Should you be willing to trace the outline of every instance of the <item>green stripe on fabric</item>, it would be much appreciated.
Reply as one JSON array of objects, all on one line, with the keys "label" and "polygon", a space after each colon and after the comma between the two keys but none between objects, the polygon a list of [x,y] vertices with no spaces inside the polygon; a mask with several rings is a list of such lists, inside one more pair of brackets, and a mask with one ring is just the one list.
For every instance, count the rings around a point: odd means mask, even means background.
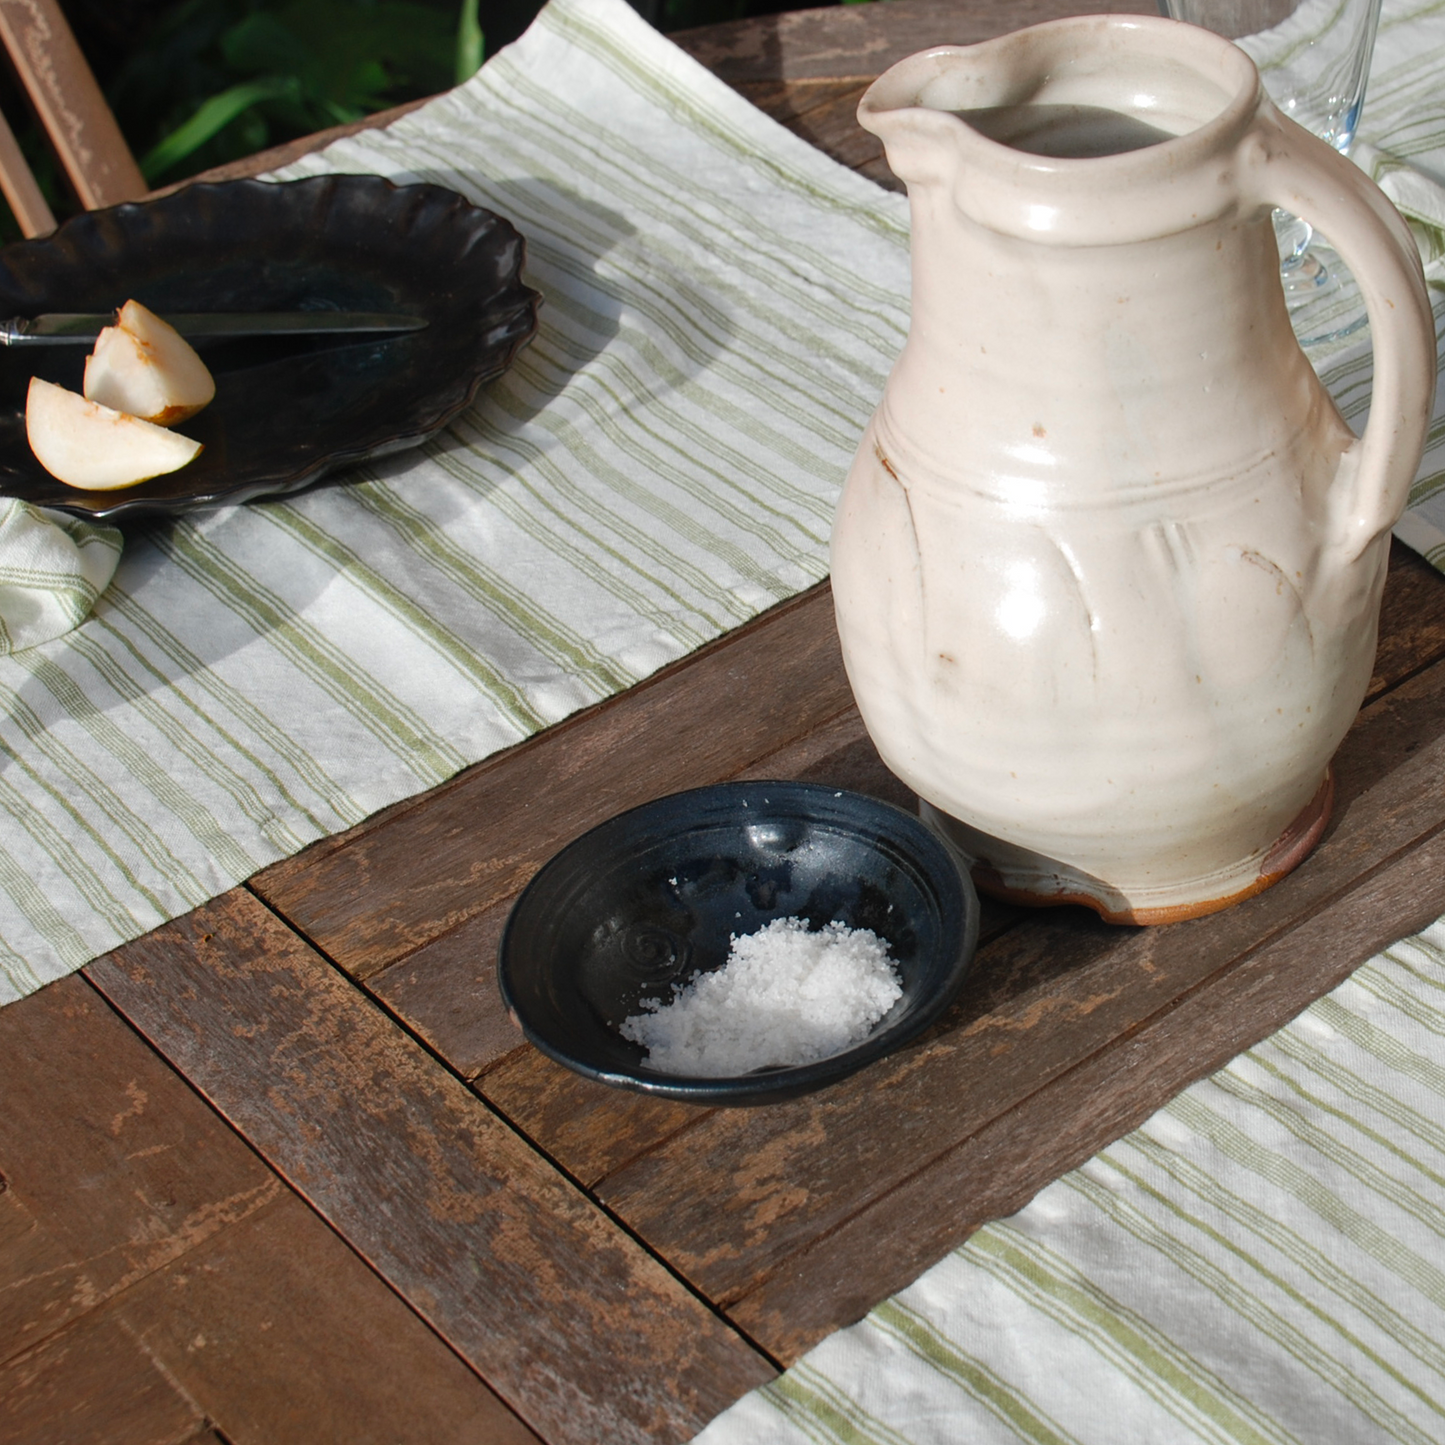
[{"label": "green stripe on fabric", "polygon": [[181,520],[171,532],[156,539],[161,552],[251,627],[258,640],[265,639],[362,725],[425,785],[442,782],[465,766],[466,759],[430,730],[411,709],[380,685],[362,675],[334,643],[287,605],[279,596],[207,542],[193,526]]},{"label": "green stripe on fabric", "polygon": [[635,681],[587,640],[494,570],[483,566],[447,538],[441,526],[383,482],[375,480],[357,489],[357,503],[386,523],[409,548],[512,631],[571,676],[588,681],[595,695],[602,696],[621,690]]},{"label": "green stripe on fabric", "polygon": [[[50,728],[20,692],[0,682],[0,708],[34,751],[33,757],[8,748],[12,768],[0,780],[0,788],[18,807],[20,799],[11,770],[29,782],[64,817],[66,824],[110,862],[126,882],[161,919],[167,912],[155,888],[172,887],[189,908],[209,899],[211,891],[184,866],[159,835],[94,767],[71,749],[54,728]],[[109,892],[54,825],[26,802],[27,814],[35,825],[28,830],[58,864],[64,856],[63,870],[72,882],[95,900],[92,905],[113,920],[130,922],[130,909]],[[121,767],[130,766],[141,785],[157,783],[154,766],[134,743],[123,740]],[[37,666],[33,652],[17,655],[31,669]]]},{"label": "green stripe on fabric", "polygon": [[860,216],[854,204],[817,180],[817,173],[808,174],[776,153],[764,154],[738,134],[731,122],[703,104],[692,91],[644,66],[613,33],[570,8],[550,7],[539,16],[539,22],[610,68],[631,90],[653,98],[655,103],[686,122],[695,135],[708,141],[729,158],[745,161],[784,188],[814,201],[821,207],[853,216],[882,239],[906,248],[907,230],[882,213],[865,212]]},{"label": "green stripe on fabric", "polygon": [[[485,490],[499,514],[542,546],[550,544],[565,529],[580,536],[581,544],[565,550],[565,564],[614,597],[636,616],[647,618],[670,637],[678,650],[692,650],[714,635],[712,619],[703,617],[702,609],[676,589],[635,567],[631,559],[596,533],[581,526],[580,512],[555,496],[552,489],[563,473],[541,448],[516,436],[504,436],[464,416],[452,424],[452,435],[493,473],[511,471],[515,499],[504,488],[493,490],[483,471],[465,465],[453,450],[433,444],[427,449],[432,460],[452,477],[476,491]],[[653,585],[666,606],[658,606],[648,593],[626,578],[632,572]],[[554,533],[543,519],[548,516],[559,531]],[[685,620],[702,617],[708,627]]]},{"label": "green stripe on fabric", "polygon": [[[1327,1332],[1342,1334],[1350,1346],[1419,1397],[1422,1403],[1439,1415],[1441,1406],[1359,1337],[1346,1334],[1338,1323],[1341,1305],[1362,1316],[1432,1370],[1445,1377],[1445,1345],[1439,1345],[1337,1263],[1328,1247],[1319,1247],[1246,1198],[1226,1188],[1204,1170],[1144,1135],[1131,1136],[1130,1145],[1152,1164],[1157,1177],[1170,1180],[1169,1198],[1181,1199],[1188,1195],[1234,1222],[1233,1237],[1257,1240],[1274,1250],[1303,1276],[1314,1281],[1332,1296],[1328,1304],[1310,1306]],[[1159,1193],[1158,1184],[1146,1184],[1138,1171],[1123,1170],[1125,1178]],[[1300,1289],[1300,1299],[1318,1300],[1321,1291]]]},{"label": "green stripe on fabric", "polygon": [[908,1438],[870,1415],[822,1372],[812,1369],[805,1360],[757,1391],[757,1398],[772,1406],[784,1419],[819,1445],[910,1445]]},{"label": "green stripe on fabric", "polygon": [[[1445,1306],[1445,1270],[1437,1270],[1402,1249],[1386,1233],[1293,1162],[1276,1151],[1264,1149],[1219,1110],[1204,1103],[1203,1091],[1180,1101],[1179,1116],[1237,1162],[1292,1193],[1319,1213],[1321,1217]],[[1316,1155],[1358,1180],[1364,1187],[1416,1219],[1445,1242],[1445,1207],[1438,1205],[1264,1091],[1247,1087],[1228,1072],[1213,1077],[1208,1084],[1234,1100],[1246,1099],[1253,1109],[1282,1127]]]},{"label": "green stripe on fabric", "polygon": [[[0,841],[0,886],[10,897],[25,920],[36,933],[51,940],[62,960],[71,968],[79,968],[91,959],[92,952],[81,934],[59,910]],[[37,987],[41,981],[26,964],[24,976],[7,967],[7,977],[25,992],[24,985],[32,979]],[[26,826],[7,805],[7,800],[0,796],[0,813]]]},{"label": "green stripe on fabric", "polygon": [[[145,673],[208,727],[215,727],[233,748],[255,766],[257,775],[273,785],[279,799],[315,823],[319,834],[352,826],[364,817],[366,810],[331,778],[307,751],[299,747],[239,689],[225,682],[211,665],[207,664],[118,584],[111,585],[97,620],[121,640]],[[254,752],[245,748],[229,728],[246,731],[282,760],[314,801],[304,805],[274,769],[262,765]],[[149,643],[171,666],[166,668],[144,656],[137,645],[110,620],[119,617]],[[313,807],[331,815],[331,827],[310,811]],[[224,728],[216,721],[218,716],[232,720]],[[198,694],[208,696],[213,706],[203,705]],[[195,689],[196,697],[182,680]]]},{"label": "green stripe on fabric", "polygon": [[[351,547],[328,534],[296,507],[282,503],[268,509],[267,517],[335,571],[381,611],[405,628],[409,638],[443,660],[502,713],[523,736],[539,730],[545,722],[520,689],[506,681],[494,666],[371,566]],[[456,764],[454,772],[465,766],[465,759],[453,752]],[[452,750],[438,738],[440,749]]]},{"label": "green stripe on fabric", "polygon": [[[149,793],[160,807],[177,819],[230,876],[246,876],[260,865],[235,843],[222,823],[163,767],[159,765],[144,746],[115,724],[104,707],[98,706],[65,670],[40,653],[31,650],[20,655],[20,662],[64,710],[69,720],[84,729],[102,750],[115,760],[122,774]],[[132,837],[152,864],[162,870],[182,894],[195,894],[198,903],[211,896],[208,884],[196,878],[161,842],[157,832],[127,823],[134,809],[117,794],[104,804],[115,822]],[[101,785],[99,776],[92,774],[94,781],[83,785],[96,796]],[[88,651],[83,642],[70,644],[81,657]],[[41,746],[47,748],[57,735],[49,729]],[[72,777],[79,779],[79,773],[66,766]]]},{"label": "green stripe on fabric", "polygon": [[[506,73],[515,93],[529,103],[533,111],[528,129],[545,138],[543,154],[556,154],[559,146],[584,153],[590,170],[613,185],[624,183],[639,209],[656,220],[659,233],[678,232],[699,248],[723,247],[741,275],[764,294],[774,293],[835,331],[871,345],[896,350],[907,333],[907,309],[898,295],[873,284],[870,277],[832,262],[825,253],[816,250],[806,257],[808,267],[828,284],[825,290],[802,271],[794,242],[770,228],[767,215],[737,202],[706,179],[666,164],[658,155],[612,132],[604,142],[594,137],[582,113],[514,67]],[[871,211],[850,205],[843,215],[823,218],[838,224],[860,225]],[[735,299],[764,324],[775,319],[738,287]],[[670,247],[666,257],[676,263],[686,258]],[[850,305],[840,313],[837,296],[848,296]]]},{"label": "green stripe on fabric", "polygon": [[[277,856],[284,857],[297,851],[316,834],[315,830],[305,837],[298,835],[263,798],[248,777],[221,762],[212,746],[171,715],[151,694],[142,689],[114,655],[94,640],[94,630],[75,634],[70,641],[75,653],[84,658],[118,698],[122,699],[202,776],[231,799],[241,816],[254,825],[271,843]],[[123,638],[107,628],[113,640],[138,662]],[[227,743],[231,741],[217,730],[209,727],[207,732]],[[238,853],[238,857],[249,870],[258,865]],[[318,832],[320,824],[298,808]]]},{"label": "green stripe on fabric", "polygon": [[[0,783],[0,808],[32,839],[41,856],[72,886],[90,914],[112,929],[118,938],[135,935],[137,917],[101,878],[100,872],[71,840],[30,798],[22,795],[7,776]],[[154,925],[173,915],[154,890],[143,883],[124,856],[112,847],[104,833],[79,811],[71,797],[40,777],[36,770],[18,758],[13,751],[0,745],[0,756],[9,755],[13,766],[64,819],[77,837],[97,852],[110,866],[107,876],[117,876],[148,908],[148,916]],[[55,938],[53,924],[64,917],[47,906],[43,915],[52,925],[41,931],[48,938]],[[8,704],[0,692],[0,707]],[[186,901],[175,912],[185,911]]]},{"label": "green stripe on fabric", "polygon": [[[1172,1263],[1239,1318],[1239,1327],[1251,1328],[1296,1366],[1314,1376],[1320,1385],[1372,1421],[1375,1427],[1395,1432],[1389,1437],[1415,1445],[1433,1445],[1433,1441],[1333,1351],[1304,1332],[1239,1279],[1237,1272],[1243,1267],[1252,1282],[1263,1281],[1291,1306],[1310,1305],[1294,1286],[1264,1265],[1248,1247],[1248,1241],[1228,1236],[1185,1208],[1183,1202],[1148,1184],[1138,1174],[1130,1176],[1160,1214],[1156,1221],[1078,1171],[1066,1178],[1066,1186],[1089,1202],[1148,1251]],[[1224,1270],[1209,1257],[1207,1250],[1217,1250],[1232,1266]],[[1102,1157],[1110,1168],[1124,1172],[1112,1152]],[[1174,1111],[1187,1095],[1175,1100],[1170,1107]]]},{"label": "green stripe on fabric", "polygon": [[966,1354],[924,1318],[893,1298],[876,1307],[869,1318],[879,1328],[937,1371],[1030,1445],[1081,1445],[1077,1438],[1021,1393],[1018,1387],[975,1358]]},{"label": "green stripe on fabric", "polygon": [[1003,1224],[978,1232],[964,1248],[1033,1307],[1089,1345],[1123,1375],[1200,1439],[1223,1445],[1300,1445],[1293,1436],[1225,1383],[1170,1338],[1050,1250]]}]

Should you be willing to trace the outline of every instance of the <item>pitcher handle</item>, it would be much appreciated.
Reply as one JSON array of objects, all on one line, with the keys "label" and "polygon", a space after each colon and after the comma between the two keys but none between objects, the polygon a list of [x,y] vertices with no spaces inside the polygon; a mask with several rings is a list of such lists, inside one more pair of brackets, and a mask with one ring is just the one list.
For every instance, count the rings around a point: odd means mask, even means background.
[{"label": "pitcher handle", "polygon": [[1328,501],[1328,531],[1332,549],[1343,563],[1353,562],[1395,524],[1405,508],[1431,418],[1436,379],[1436,355],[1434,323],[1418,251],[1407,224],[1375,183],[1332,147],[1288,120],[1265,98],[1245,146],[1248,168],[1255,172],[1258,200],[1288,211],[1320,230],[1344,259],[1361,288],[1374,346],[1374,374],[1369,418],[1362,437],[1346,451]]}]

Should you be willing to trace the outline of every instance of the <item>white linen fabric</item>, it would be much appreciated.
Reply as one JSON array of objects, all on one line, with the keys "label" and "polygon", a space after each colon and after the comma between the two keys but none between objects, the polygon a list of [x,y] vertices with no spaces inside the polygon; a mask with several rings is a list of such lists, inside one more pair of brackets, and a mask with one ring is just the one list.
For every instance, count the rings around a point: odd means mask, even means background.
[{"label": "white linen fabric", "polygon": [[992,1224],[859,1324],[832,1335],[777,1380],[741,1400],[696,1437],[696,1445],[1070,1445],[1362,1445],[1385,1441],[1435,1445],[1445,1438],[1445,926],[1444,921],[1376,957],[1278,1033],[1179,1096],[1139,1129],[1042,1191],[1020,1214]]},{"label": "white linen fabric", "polygon": [[471,82],[382,131],[345,140],[283,173],[365,172],[449,186],[511,219],[528,239],[528,280],[544,294],[540,332],[509,372],[433,442],[303,496],[200,514],[130,533],[119,571],[89,620],[70,635],[0,660],[0,996],[9,1001],[222,892],[261,868],[625,687],[825,576],[830,520],[842,475],[906,330],[907,226],[903,202],[835,164],[761,114],[648,27],[622,0],[560,0]]},{"label": "white linen fabric", "polygon": [[31,647],[67,633],[83,621],[111,579],[120,558],[122,543],[120,531],[112,527],[85,523],[58,511],[35,507],[18,499],[0,497],[0,657]]},{"label": "white linen fabric", "polygon": [[[492,59],[473,80],[383,130],[349,138],[281,173],[366,172],[445,184],[512,219],[529,241],[529,280],[545,294],[540,333],[510,371],[433,442],[314,492],[137,529],[90,619],[67,635],[0,658],[0,1002],[12,1000],[225,890],[265,866],[618,691],[825,575],[831,511],[858,437],[906,333],[908,281],[907,206],[774,124],[641,21],[623,0],[553,0],[524,38]],[[1433,152],[1404,119],[1404,133],[1366,131],[1385,155],[1393,137],[1409,152],[1409,198],[1439,284],[1445,277]],[[1433,5],[1385,72],[1400,116],[1429,113],[1428,86],[1406,82],[1419,34],[1437,44]],[[1324,376],[1353,419],[1368,402],[1369,352],[1357,347],[1324,358]],[[1426,527],[1445,466],[1445,428],[1437,424],[1419,488]]]}]

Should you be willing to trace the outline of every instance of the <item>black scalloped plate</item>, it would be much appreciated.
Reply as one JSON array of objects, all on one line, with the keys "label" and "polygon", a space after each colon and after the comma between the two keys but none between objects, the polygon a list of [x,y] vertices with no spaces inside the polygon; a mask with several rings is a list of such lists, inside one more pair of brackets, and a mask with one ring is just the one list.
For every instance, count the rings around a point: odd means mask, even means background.
[{"label": "black scalloped plate", "polygon": [[327,309],[399,312],[423,316],[430,324],[420,332],[383,338],[231,341],[198,347],[217,378],[217,397],[210,407],[179,428],[206,448],[188,467],[123,490],[85,493],[59,483],[38,466],[24,436],[24,397],[31,374],[79,390],[86,351],[79,346],[0,349],[0,493],[100,520],[169,513],[295,491],[338,468],[416,445],[437,431],[472,400],[481,384],[501,373],[535,332],[539,294],[520,282],[525,243],[509,222],[448,189],[426,184],[399,186],[377,176],[338,175],[278,183],[251,180],[194,185],[158,200],[125,204],[75,217],[44,240],[17,243],[0,251],[0,316],[30,316],[49,311],[105,312],[133,297],[156,312]]}]

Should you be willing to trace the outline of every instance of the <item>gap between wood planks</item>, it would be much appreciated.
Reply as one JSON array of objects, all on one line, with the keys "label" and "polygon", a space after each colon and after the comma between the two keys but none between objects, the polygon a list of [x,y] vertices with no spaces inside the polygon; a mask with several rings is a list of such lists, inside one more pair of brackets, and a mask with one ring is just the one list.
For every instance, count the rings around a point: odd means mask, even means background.
[{"label": "gap between wood planks", "polygon": [[548,1442],[654,1442],[686,1439],[741,1393],[773,1376],[776,1368],[545,1161],[481,1100],[405,1035],[373,1001],[244,890],[236,890],[88,967],[99,989],[405,1300]]},{"label": "gap between wood planks", "polygon": [[103,1441],[108,1445],[158,1445],[214,1427],[241,1438],[272,1442],[398,1439],[429,1445],[480,1437],[498,1445],[539,1444],[487,1386],[265,1163],[83,978],[71,976],[0,1013],[0,1083],[8,1108],[0,1116],[0,1151],[7,1173],[0,1183],[0,1437],[10,1442]]},{"label": "gap between wood planks", "polygon": [[[956,1122],[950,1143],[926,1151],[890,1178],[881,1178],[871,1194],[851,1178],[827,1187],[795,1161],[794,1179],[807,1178],[813,1206],[790,1220],[786,1208],[766,1237],[762,1251],[716,1235],[713,1248],[723,1248],[722,1258],[736,1261],[721,1273],[707,1263],[703,1240],[728,1210],[727,1183],[750,1152],[766,1151],[769,1137],[782,1138],[789,1126],[767,1123],[754,1116],[742,1122],[688,1111],[684,1106],[635,1099],[572,1079],[525,1049],[496,1058],[485,1074],[464,1065],[453,1050],[438,1046],[426,1030],[419,1029],[454,1073],[475,1079],[478,1087],[523,1134],[593,1192],[628,1229],[693,1283],[707,1299],[740,1308],[742,1300],[764,1298],[770,1281],[814,1251],[821,1239],[841,1229],[846,1221],[864,1214],[906,1179],[915,1179],[922,1160],[942,1158],[965,1143],[970,1133]],[[1117,974],[1129,955],[1150,966],[1150,949],[1163,938],[1212,940],[1213,964],[1200,975],[1179,977],[1176,993],[1163,995],[1159,1008],[1194,988],[1202,978],[1221,976],[1273,937],[1282,935],[1338,895],[1351,895],[1361,880],[1348,856],[1341,862],[1338,849],[1328,839],[1307,869],[1251,905],[1189,926],[1195,932],[1135,934],[1089,925],[1081,931],[1077,923],[1035,916],[1018,946],[1008,944],[1009,934],[994,942],[992,953],[1022,950],[1023,978],[1027,981],[1029,936],[1036,940],[1032,947],[1066,956],[1082,947],[1089,968]],[[1398,763],[1420,740],[1390,745],[1391,724],[1387,696],[1430,693],[1428,680],[1417,686],[1400,679],[1424,679],[1445,644],[1445,614],[1439,577],[1408,554],[1397,557],[1386,609],[1386,639],[1381,651],[1381,673],[1372,689],[1374,700],[1359,723]],[[824,1113],[854,1113],[865,1125],[869,1115],[866,1099],[860,1102],[859,1091],[872,1087],[898,1088],[887,1080],[905,1077],[930,1041],[925,1040],[898,1062],[878,1066],[854,1085],[841,1085],[830,1093]],[[1354,804],[1362,789],[1373,790],[1390,772],[1357,733],[1345,750],[1364,748],[1362,775],[1357,768],[1343,779],[1341,812]],[[781,750],[745,766],[769,770],[769,759],[788,754],[802,759],[822,735],[854,733],[836,715]],[[1127,1038],[1142,1020],[1124,1018],[1121,1031],[1106,1034],[1060,1061],[1058,1067],[1071,1069]],[[1038,1092],[1041,1079],[1007,1097],[995,1095],[994,1113],[976,1115],[972,1130],[982,1130]],[[767,652],[762,635],[789,618],[765,618],[724,642]],[[1411,703],[1416,722],[1399,724],[1423,738],[1435,727],[1429,698]],[[384,998],[402,968],[393,965],[368,978],[367,987]],[[648,695],[641,691],[613,704],[617,711],[606,717],[598,710],[604,733],[618,718],[625,702],[645,710]],[[847,1154],[846,1138],[825,1127],[818,1148]],[[779,1339],[763,1333],[762,1342],[784,1358],[798,1343],[796,1335]],[[767,1114],[768,1120],[807,1119],[811,1104],[800,1104]],[[652,1165],[666,1166],[668,1153],[680,1159],[671,1184],[647,1172]],[[481,983],[495,1006],[490,954],[480,960]],[[938,1030],[931,1051],[951,1048],[947,1035],[959,1028],[956,1019]],[[826,1320],[830,1326],[845,1322],[850,1308],[839,1296]],[[744,663],[726,660],[722,644],[713,658],[714,670],[725,665],[728,678]],[[512,894],[505,892],[487,910],[488,917],[499,922]],[[982,998],[973,1008],[976,1022],[982,1023],[998,1004]],[[897,1131],[890,1126],[887,1139],[878,1138],[869,1148],[898,1148]],[[934,1239],[907,1266],[915,1271],[931,1261],[925,1251],[938,1245]],[[398,1006],[395,992],[388,1001],[394,1012],[416,1028],[416,1017]],[[1282,915],[1283,920],[1262,934],[1251,932],[1261,920]],[[468,1007],[475,1008],[474,989],[451,989]],[[890,1276],[873,1281],[882,1293],[902,1282]],[[1392,855],[1388,849],[1371,867],[1381,868]],[[776,1186],[785,1193],[795,1186],[782,1178]],[[831,1200],[836,1207],[817,1213],[817,1205]],[[1177,1089],[1194,1076],[1186,1071],[1176,1082]],[[428,948],[462,932],[454,928]],[[1346,881],[1326,887],[1326,874]],[[1416,832],[1404,846],[1416,846],[1422,836]],[[688,1237],[688,1231],[700,1228],[703,1236]],[[1096,1148],[1109,1141],[1103,1136],[1093,1141]],[[714,1135],[717,1141],[710,1151],[705,1142]],[[1009,1028],[1007,1010],[999,1018]],[[958,1073],[952,1065],[942,1076]],[[753,1262],[738,1272],[744,1259]],[[1375,807],[1383,806],[1376,791]],[[929,1065],[937,1076],[937,1061]]]},{"label": "gap between wood planks", "polygon": [[[612,1222],[629,1235],[701,1305],[739,1335],[776,1370],[784,1368],[762,1345],[748,1336],[747,1331],[728,1318],[723,1308],[709,1299],[644,1240],[634,1234],[597,1194],[580,1178],[476,1087],[477,1078],[462,1073],[382,997],[354,978],[301,933],[263,897],[242,885],[272,917],[304,946],[324,961],[342,981],[352,986],[374,1003],[406,1038],[465,1086],[492,1116]],[[518,1044],[514,1054],[532,1051],[524,1040]],[[640,1102],[652,1102],[639,1095],[633,1097]],[[693,1115],[712,1111],[691,1110]]]}]

